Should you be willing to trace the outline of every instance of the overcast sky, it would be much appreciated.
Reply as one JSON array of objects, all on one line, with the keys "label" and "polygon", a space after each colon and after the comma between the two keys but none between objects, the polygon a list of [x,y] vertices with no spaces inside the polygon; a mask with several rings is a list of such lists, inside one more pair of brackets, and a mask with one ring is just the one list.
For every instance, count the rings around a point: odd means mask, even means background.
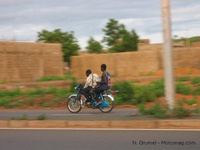
[{"label": "overcast sky", "polygon": [[[15,39],[18,41],[36,41],[37,37],[37,33],[43,29],[52,30],[59,28],[63,31],[74,31],[76,37],[82,49],[84,49],[87,44],[87,40],[92,36],[97,40],[101,41],[104,34],[102,30],[106,25],[109,19],[113,18],[126,25],[128,30],[135,29],[140,38],[149,38],[151,43],[158,43],[162,42],[162,33],[161,10],[160,6],[161,0],[0,0],[0,40],[10,40]],[[172,27],[173,31],[172,35],[178,35],[179,37],[200,36],[200,0],[171,0]]]}]

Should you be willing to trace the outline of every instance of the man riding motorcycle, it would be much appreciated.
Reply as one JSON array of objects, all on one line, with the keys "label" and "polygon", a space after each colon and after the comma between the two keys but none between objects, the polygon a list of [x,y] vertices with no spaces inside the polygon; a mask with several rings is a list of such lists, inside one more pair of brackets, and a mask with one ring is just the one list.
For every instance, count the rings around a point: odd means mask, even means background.
[{"label": "man riding motorcycle", "polygon": [[[96,83],[100,85],[100,86],[95,88],[94,91],[96,94],[102,93],[103,91],[108,90],[110,89],[111,83],[111,78],[110,73],[106,71],[107,66],[105,65],[107,64],[102,64],[101,67],[102,74],[101,79],[101,81]],[[102,102],[100,99],[99,101],[95,106],[95,107],[102,103]]]},{"label": "man riding motorcycle", "polygon": [[84,96],[86,99],[85,103],[86,103],[90,102],[89,93],[93,87],[94,88],[97,84],[98,81],[99,83],[101,79],[100,79],[98,75],[94,73],[92,75],[92,71],[89,69],[87,70],[86,71],[86,76],[87,76],[84,87],[83,88],[80,93],[80,94],[84,95]]}]

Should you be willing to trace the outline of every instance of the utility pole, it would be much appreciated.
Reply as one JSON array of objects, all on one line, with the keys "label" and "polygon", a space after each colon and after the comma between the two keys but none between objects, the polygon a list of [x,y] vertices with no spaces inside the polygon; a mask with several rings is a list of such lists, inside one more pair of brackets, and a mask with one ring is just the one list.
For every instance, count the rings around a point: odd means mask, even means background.
[{"label": "utility pole", "polygon": [[164,63],[165,81],[165,96],[168,103],[168,105],[171,111],[174,108],[175,104],[175,94],[174,77],[173,60],[172,42],[171,35],[171,22],[170,5],[170,0],[161,0],[162,15],[163,29],[163,37],[164,41],[163,46],[163,57]]}]

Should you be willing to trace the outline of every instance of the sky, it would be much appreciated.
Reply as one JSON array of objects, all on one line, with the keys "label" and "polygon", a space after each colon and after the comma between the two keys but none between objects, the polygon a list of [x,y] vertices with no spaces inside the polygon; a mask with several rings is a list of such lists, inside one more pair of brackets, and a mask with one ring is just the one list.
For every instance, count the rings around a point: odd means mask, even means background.
[{"label": "sky", "polygon": [[[163,40],[162,29],[161,6],[161,0],[0,0],[0,41],[7,41],[14,40],[19,41],[36,42],[38,33],[44,29],[51,31],[55,29],[59,28],[64,32],[68,32],[73,31],[76,38],[82,50],[87,46],[87,42],[90,37],[93,37],[100,42],[103,38],[104,34],[102,30],[106,25],[108,21],[112,18],[117,20],[121,23],[125,25],[128,30],[134,29],[141,38],[149,38],[151,43],[161,43]],[[171,12],[172,32],[172,36],[176,35],[179,37],[183,37],[200,36],[200,0],[171,0]]]}]

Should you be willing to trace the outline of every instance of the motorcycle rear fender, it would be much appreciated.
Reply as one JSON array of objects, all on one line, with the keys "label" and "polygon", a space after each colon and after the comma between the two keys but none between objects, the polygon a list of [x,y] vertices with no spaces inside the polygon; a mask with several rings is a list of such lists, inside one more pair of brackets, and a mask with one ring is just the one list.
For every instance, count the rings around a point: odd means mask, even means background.
[{"label": "motorcycle rear fender", "polygon": [[[77,94],[73,94],[69,96],[68,99],[69,99],[74,96],[75,96],[76,98]],[[81,98],[80,100],[81,106],[83,104],[83,100]]]},{"label": "motorcycle rear fender", "polygon": [[106,97],[107,96],[108,97],[113,101],[114,101],[114,97],[111,95],[102,95]]}]

